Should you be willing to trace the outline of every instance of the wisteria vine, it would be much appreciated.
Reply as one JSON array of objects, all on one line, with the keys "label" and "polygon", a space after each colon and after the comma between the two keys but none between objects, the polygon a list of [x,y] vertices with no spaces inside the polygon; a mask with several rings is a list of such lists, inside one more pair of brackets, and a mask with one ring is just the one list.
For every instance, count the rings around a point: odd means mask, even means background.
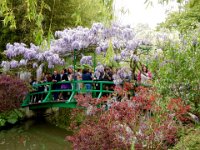
[{"label": "wisteria vine", "polygon": [[[139,58],[133,53],[140,45],[145,44],[145,41],[143,40],[136,39],[135,34],[133,30],[130,26],[122,26],[118,24],[113,23],[109,28],[101,23],[94,23],[91,28],[85,28],[80,26],[76,28],[70,29],[66,29],[62,31],[56,31],[55,34],[56,39],[52,40],[49,46],[45,46],[45,52],[43,46],[37,46],[31,43],[29,47],[23,43],[16,43],[12,44],[8,43],[6,47],[5,53],[9,61],[2,61],[1,66],[7,70],[11,68],[15,68],[25,66],[31,62],[33,68],[38,68],[39,64],[44,63],[42,62],[47,62],[49,68],[54,68],[55,65],[64,65],[65,63],[64,57],[71,55],[75,49],[83,54],[85,49],[92,47],[98,55],[102,53],[106,54],[108,48],[111,43],[115,53],[114,60],[118,61],[122,61],[128,59],[134,59],[135,61],[139,61]],[[85,64],[93,66],[92,60],[92,56],[83,56],[80,62],[81,65]],[[115,77],[119,80],[120,75]],[[97,71],[96,74],[100,74]]]}]

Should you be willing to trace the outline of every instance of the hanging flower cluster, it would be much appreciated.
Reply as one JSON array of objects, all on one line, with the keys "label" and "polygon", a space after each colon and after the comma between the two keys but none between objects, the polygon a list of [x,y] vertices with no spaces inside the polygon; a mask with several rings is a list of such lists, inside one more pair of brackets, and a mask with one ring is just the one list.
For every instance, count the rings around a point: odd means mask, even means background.
[{"label": "hanging flower cluster", "polygon": [[101,74],[105,73],[104,72],[104,66],[100,64],[101,65],[98,65],[95,69],[94,76],[98,79],[100,79]]},{"label": "hanging flower cluster", "polygon": [[113,77],[114,81],[113,79],[114,84],[119,85],[117,84],[121,84],[123,81],[128,80],[130,80],[132,75],[132,73],[130,69],[126,67],[123,67],[119,69],[116,74],[113,75]]},{"label": "hanging flower cluster", "polygon": [[93,65],[92,56],[82,56],[81,61],[80,59],[80,64],[83,65],[88,65],[92,66]]},{"label": "hanging flower cluster", "polygon": [[58,39],[52,41],[51,44],[50,50],[56,53],[61,54],[65,54],[71,52],[75,49],[78,50],[85,49],[91,46],[92,46],[96,47],[95,50],[97,54],[101,53],[106,54],[108,48],[110,43],[111,43],[114,50],[117,50],[116,53],[120,53],[115,58],[115,60],[121,61],[119,60],[124,60],[128,58],[130,58],[131,55],[138,46],[142,44],[145,44],[145,41],[141,40],[135,38],[135,34],[133,30],[130,26],[122,26],[118,24],[112,24],[111,26],[107,27],[100,23],[94,23],[90,29],[88,28],[79,27],[71,29],[66,29],[62,31],[58,31],[54,34],[57,38]]},{"label": "hanging flower cluster", "polygon": [[[139,45],[144,44],[144,41],[135,38],[135,34],[133,30],[130,26],[123,26],[113,23],[110,27],[105,26],[101,23],[94,23],[91,28],[85,28],[80,26],[76,28],[70,29],[66,29],[62,31],[56,31],[55,34],[56,39],[51,41],[50,45],[45,47],[45,52],[42,44],[41,46],[37,46],[31,43],[29,48],[26,44],[22,43],[7,44],[5,52],[6,56],[12,61],[6,62],[2,62],[1,66],[5,68],[14,68],[23,66],[27,65],[29,61],[39,63],[37,62],[42,62],[46,61],[48,64],[48,68],[52,68],[56,65],[63,65],[65,62],[63,58],[65,56],[70,56],[74,49],[78,50],[83,50],[89,47],[96,47],[95,50],[97,54],[104,53],[105,55],[108,48],[110,43],[111,43],[114,50],[118,53],[114,58],[119,61],[129,58],[130,60],[130,57],[134,51]],[[87,64],[92,65],[91,56],[84,56],[81,60],[81,64]]]},{"label": "hanging flower cluster", "polygon": [[[6,47],[5,53],[7,57],[8,58],[13,60],[9,61],[6,61],[2,62],[1,66],[4,68],[15,68],[27,65],[28,61],[34,61],[33,66],[33,68],[37,68],[38,67],[37,62],[40,62],[47,61],[49,66],[57,65],[61,65],[64,64],[64,60],[57,54],[50,51],[48,51],[40,52],[40,47],[35,45],[31,43],[29,48],[23,43],[14,43],[13,45],[9,43],[8,43]],[[13,59],[15,58],[22,58],[22,59],[18,61]]]}]

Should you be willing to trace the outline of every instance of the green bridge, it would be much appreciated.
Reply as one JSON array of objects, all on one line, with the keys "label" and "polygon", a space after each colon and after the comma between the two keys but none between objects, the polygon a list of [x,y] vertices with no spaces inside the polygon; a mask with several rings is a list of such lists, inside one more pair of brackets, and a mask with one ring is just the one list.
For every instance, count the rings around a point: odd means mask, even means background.
[{"label": "green bridge", "polygon": [[[77,103],[75,98],[73,97],[77,94],[82,93],[80,94],[88,93],[88,92],[92,94],[92,96],[97,98],[101,98],[103,94],[108,94],[114,92],[111,90],[105,90],[104,86],[113,85],[113,82],[109,81],[88,81],[76,80],[74,81],[70,81],[58,82],[56,83],[50,82],[39,84],[35,84],[33,87],[35,91],[28,93],[26,97],[21,106],[24,107],[29,107],[30,110],[36,109],[49,108],[53,107],[68,108],[77,108]],[[60,92],[58,93],[65,92],[70,92],[70,96],[69,99],[60,101],[55,101],[53,97],[53,93],[56,92]],[[68,83],[72,84],[72,88],[70,89],[61,89],[55,90],[51,87],[55,84],[65,84]],[[80,90],[78,90],[76,85],[80,83],[84,85],[84,83],[90,83],[93,85],[91,90],[87,91],[84,88]],[[33,102],[33,98],[39,95],[43,95],[44,97],[39,102],[35,103]],[[43,86],[48,87],[48,90],[40,91],[38,91],[39,87],[40,87]],[[97,84],[99,85],[99,89],[95,89],[95,84]]]}]

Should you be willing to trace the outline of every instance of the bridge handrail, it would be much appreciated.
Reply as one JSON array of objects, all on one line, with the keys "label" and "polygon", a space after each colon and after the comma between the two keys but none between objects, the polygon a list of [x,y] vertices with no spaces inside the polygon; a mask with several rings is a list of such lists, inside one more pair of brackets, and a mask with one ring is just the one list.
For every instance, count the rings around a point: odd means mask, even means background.
[{"label": "bridge handrail", "polygon": [[[24,101],[23,102],[22,106],[25,106],[29,104],[30,102],[30,97],[34,95],[40,94],[47,93],[46,97],[45,98],[42,102],[47,102],[51,101],[50,99],[51,93],[56,92],[62,92],[67,91],[72,92],[70,97],[68,101],[66,102],[69,102],[73,100],[76,93],[85,92],[87,91],[84,89],[78,89],[76,88],[76,84],[80,83],[99,84],[100,89],[92,89],[87,92],[99,92],[98,98],[100,98],[101,97],[103,93],[111,93],[114,91],[107,90],[103,90],[103,85],[108,84],[115,84],[111,81],[106,81],[88,80],[71,80],[73,81],[68,81],[50,82],[46,82],[32,85],[36,89],[42,86],[48,86],[49,89],[46,91],[37,91],[33,90],[32,92],[28,93]],[[58,90],[52,89],[52,85],[65,84],[68,83],[72,84],[72,88],[70,89],[56,89]]]},{"label": "bridge handrail", "polygon": [[[50,82],[46,82],[32,85],[36,89],[42,86],[47,86],[48,88],[48,90],[44,91],[33,91],[27,94],[27,95],[24,101],[23,102],[22,107],[29,105],[31,101],[31,96],[42,94],[46,93],[46,95],[44,99],[43,98],[42,103],[44,103],[49,102],[54,100],[51,99],[53,99],[51,94],[54,92],[71,92],[71,96],[70,97],[66,102],[66,103],[71,102],[73,102],[74,98],[74,95],[77,93],[92,92],[99,93],[98,97],[96,98],[100,98],[101,97],[103,93],[111,93],[114,91],[112,90],[106,90],[102,87],[104,87],[104,85],[115,84],[111,81],[107,81],[91,80],[71,80],[73,81],[68,81]],[[82,84],[86,83],[93,84],[97,84],[99,85],[99,89],[92,89],[88,91],[87,90],[83,88],[84,89],[77,89],[76,85],[79,83],[83,83]],[[71,89],[52,89],[53,84],[54,85],[58,85],[67,84],[65,83],[69,83],[73,86],[72,87]],[[136,84],[139,86],[151,87],[153,85],[141,84]]]}]

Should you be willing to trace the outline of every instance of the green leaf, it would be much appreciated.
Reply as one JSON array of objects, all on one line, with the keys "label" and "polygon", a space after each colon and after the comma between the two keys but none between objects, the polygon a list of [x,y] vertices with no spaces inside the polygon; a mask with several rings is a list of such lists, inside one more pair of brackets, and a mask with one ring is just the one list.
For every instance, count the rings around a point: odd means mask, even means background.
[{"label": "green leaf", "polygon": [[109,46],[107,50],[106,56],[104,60],[104,63],[109,66],[110,65],[112,65],[113,60],[115,52],[114,54],[114,50],[111,42],[110,40]]},{"label": "green leaf", "polygon": [[131,145],[131,150],[135,150],[135,141],[133,141]]},{"label": "green leaf", "polygon": [[0,127],[3,127],[5,125],[6,121],[5,119],[1,118],[0,119]]},{"label": "green leaf", "polygon": [[19,118],[23,118],[24,116],[24,114],[19,110],[16,109],[14,110],[16,114],[17,114]]},{"label": "green leaf", "polygon": [[16,111],[11,111],[8,117],[6,118],[8,123],[15,124],[18,120],[18,115],[14,112]]}]

